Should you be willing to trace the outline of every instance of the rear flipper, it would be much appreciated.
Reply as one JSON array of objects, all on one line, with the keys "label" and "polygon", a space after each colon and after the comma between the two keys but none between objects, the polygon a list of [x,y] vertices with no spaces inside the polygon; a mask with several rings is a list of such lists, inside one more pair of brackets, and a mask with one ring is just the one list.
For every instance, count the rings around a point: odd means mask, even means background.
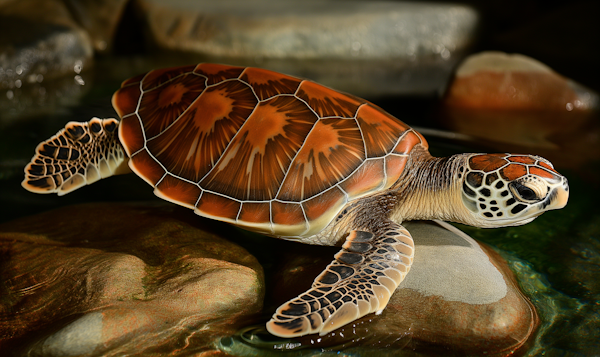
[{"label": "rear flipper", "polygon": [[108,119],[94,118],[86,123],[70,122],[54,136],[38,145],[36,149],[36,153],[25,169],[25,178],[22,183],[23,188],[35,193],[56,193],[60,196],[104,178],[117,174],[130,172],[124,152],[119,142],[117,129],[119,124],[118,120],[112,118]]},{"label": "rear flipper", "polygon": [[279,307],[273,317],[267,324],[267,329],[271,334],[282,337],[296,337],[316,333],[322,335],[341,327],[371,312],[381,313],[396,288],[404,278],[411,267],[414,255],[414,244],[411,236],[402,226],[393,223],[385,233],[379,236],[363,231],[352,231],[345,242],[341,251],[336,254],[335,259],[315,280],[311,289]]}]

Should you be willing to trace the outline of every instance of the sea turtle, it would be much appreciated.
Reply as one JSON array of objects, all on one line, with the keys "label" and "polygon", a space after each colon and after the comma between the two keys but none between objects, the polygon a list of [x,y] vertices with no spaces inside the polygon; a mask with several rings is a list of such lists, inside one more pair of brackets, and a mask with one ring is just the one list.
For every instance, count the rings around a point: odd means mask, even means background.
[{"label": "sea turtle", "polygon": [[564,207],[568,199],[568,181],[546,160],[538,156],[506,154],[460,154],[444,158],[431,157],[425,139],[416,131],[370,102],[309,81],[262,69],[212,64],[201,64],[152,71],[125,81],[112,98],[113,105],[121,120],[94,118],[84,123],[70,122],[52,138],[39,144],[30,164],[26,167],[23,187],[32,192],[65,194],[100,179],[131,170],[152,186],[158,197],[192,209],[199,215],[233,224],[245,229],[280,238],[309,244],[341,246],[330,265],[317,277],[309,290],[279,307],[267,325],[268,331],[283,338],[315,333],[324,334],[372,312],[381,313],[394,291],[409,271],[414,257],[414,245],[410,233],[401,225],[402,221],[417,219],[440,219],[481,227],[497,227],[526,224],[545,211]]}]

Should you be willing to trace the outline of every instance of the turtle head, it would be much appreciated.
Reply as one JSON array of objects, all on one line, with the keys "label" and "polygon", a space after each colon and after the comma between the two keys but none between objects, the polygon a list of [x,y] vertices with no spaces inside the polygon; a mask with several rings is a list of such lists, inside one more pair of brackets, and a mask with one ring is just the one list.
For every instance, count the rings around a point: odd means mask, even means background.
[{"label": "turtle head", "polygon": [[551,163],[541,157],[529,155],[497,154],[475,154],[468,156],[458,175],[462,182],[461,195],[462,201],[475,222],[468,222],[477,226],[486,228],[490,227],[514,226],[528,223],[546,211],[564,207],[568,201],[569,191],[567,179],[555,171]]}]

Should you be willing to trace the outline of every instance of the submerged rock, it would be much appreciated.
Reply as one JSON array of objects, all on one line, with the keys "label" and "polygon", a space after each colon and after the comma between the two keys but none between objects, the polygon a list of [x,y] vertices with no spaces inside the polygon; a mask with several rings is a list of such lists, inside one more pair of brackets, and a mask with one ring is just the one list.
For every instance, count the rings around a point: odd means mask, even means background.
[{"label": "submerged rock", "polygon": [[[445,223],[423,222],[406,222],[405,226],[412,233],[416,246],[414,263],[410,272],[394,293],[386,309],[378,316],[371,314],[324,336],[311,335],[291,340],[278,340],[263,334],[242,336],[246,341],[227,339],[220,345],[224,351],[236,355],[249,355],[262,348],[286,350],[308,348],[302,355],[320,354],[309,348],[339,350],[369,356],[397,355],[400,348],[428,354],[465,355],[483,354],[497,356],[512,354],[526,343],[538,325],[538,318],[534,307],[522,294],[505,261],[491,249],[481,245],[457,229]],[[277,289],[270,297],[271,301],[267,309],[274,310],[277,305],[307,289],[317,275],[331,260],[337,249],[303,248],[297,247],[294,256],[288,255],[273,283]]]},{"label": "submerged rock", "polygon": [[[262,269],[254,257],[237,245],[197,227],[202,220],[191,212],[168,204],[90,204],[67,207],[10,222],[0,225],[0,239],[2,282],[0,288],[0,350],[39,356],[93,355],[104,354],[130,354],[161,350],[184,354],[192,350],[207,351],[215,338],[231,334],[241,325],[243,320],[260,311],[262,305],[263,283]],[[185,218],[188,211],[192,219],[189,224]]]}]

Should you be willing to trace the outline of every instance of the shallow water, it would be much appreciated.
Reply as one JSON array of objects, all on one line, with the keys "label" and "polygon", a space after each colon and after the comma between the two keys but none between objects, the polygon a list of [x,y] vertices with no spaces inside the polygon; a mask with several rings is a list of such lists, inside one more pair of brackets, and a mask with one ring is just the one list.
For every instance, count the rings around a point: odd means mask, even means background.
[{"label": "shallow water", "polygon": [[[488,230],[459,226],[471,236],[496,248],[508,261],[524,291],[535,304],[541,319],[541,325],[526,354],[531,356],[592,355],[600,353],[600,238],[600,166],[597,158],[600,151],[600,138],[596,137],[596,146],[587,147],[588,156],[581,158],[579,153],[571,152],[575,160],[556,164],[556,168],[569,179],[571,196],[568,206],[561,210],[547,213],[526,226]],[[83,73],[84,86],[68,81],[61,84],[43,83],[45,95],[35,97],[13,96],[11,101],[0,100],[0,222],[75,203],[101,201],[156,200],[149,187],[133,175],[112,178],[60,198],[53,195],[33,195],[21,188],[22,171],[33,153],[37,143],[49,137],[71,120],[86,121],[93,116],[106,117],[116,115],[110,105],[110,97],[122,80],[151,68],[185,63],[169,57],[165,59],[108,58],[100,59],[93,70]],[[439,128],[435,109],[437,98],[369,98],[405,122],[432,134]],[[428,136],[433,154],[438,156],[470,151],[477,152],[496,151],[499,144],[473,140],[456,140],[450,135]],[[221,348],[234,354],[243,355],[266,354],[264,350],[240,336],[221,341]],[[570,135],[572,142],[563,143],[555,152],[557,157],[568,157],[570,148],[577,147],[577,135]],[[297,350],[289,353],[293,355],[314,355],[317,351]],[[359,346],[344,352],[359,355],[363,352]],[[263,253],[258,259],[268,264],[268,254]],[[335,349],[319,352],[325,355],[338,354]],[[523,153],[536,153],[535,148],[525,148]],[[284,342],[267,343],[267,349]],[[547,158],[553,161],[553,155],[551,150]],[[399,351],[387,351],[391,356]],[[386,355],[385,351],[379,351],[378,355]],[[512,143],[506,150],[515,148]],[[271,355],[282,353],[274,350]]]}]

